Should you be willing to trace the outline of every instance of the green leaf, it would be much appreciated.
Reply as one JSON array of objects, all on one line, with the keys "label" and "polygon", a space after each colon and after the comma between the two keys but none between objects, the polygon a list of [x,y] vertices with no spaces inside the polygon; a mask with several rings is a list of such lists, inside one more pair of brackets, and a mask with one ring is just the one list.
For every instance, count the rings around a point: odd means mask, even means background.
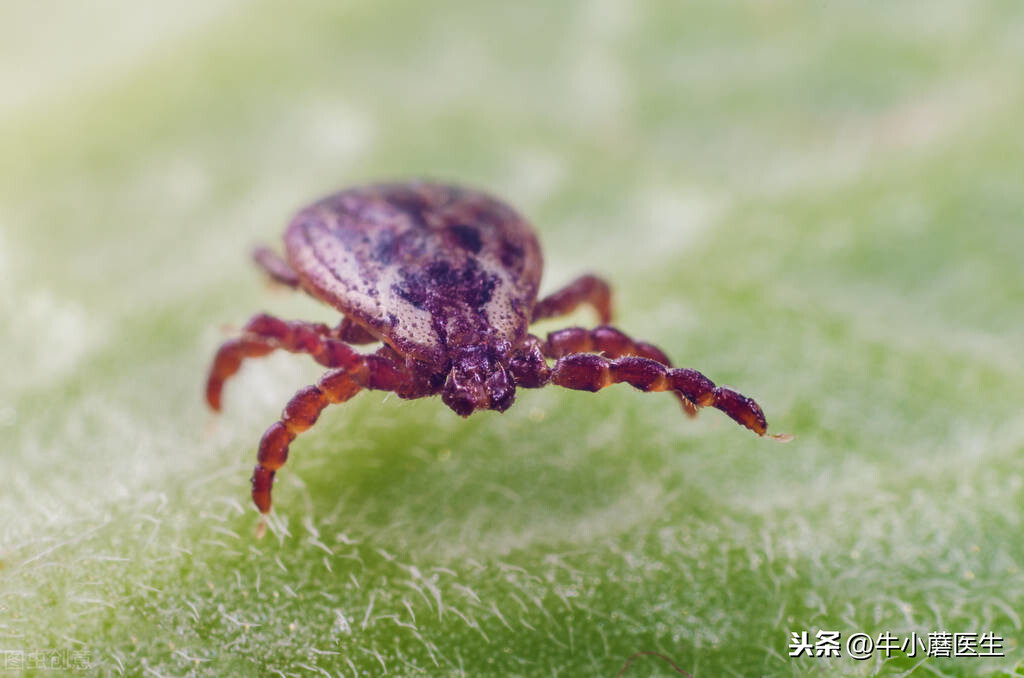
[{"label": "green leaf", "polygon": [[[0,495],[0,656],[4,668],[41,675],[50,652],[63,669],[121,675],[677,675],[672,664],[694,675],[1020,675],[1024,494],[1024,274],[1021,13],[1009,3],[784,4],[746,3],[244,3],[0,7],[0,440],[5,492]],[[533,220],[546,250],[545,292],[588,270],[613,281],[620,327],[665,349],[675,360],[758,399],[774,431],[797,436],[788,446],[757,438],[712,409],[689,421],[672,398],[619,386],[594,394],[564,390],[522,391],[511,410],[459,419],[436,399],[409,402],[371,391],[326,413],[298,440],[277,484],[271,533],[259,541],[247,486],[258,440],[290,395],[320,374],[306,357],[280,354],[248,363],[226,389],[223,415],[210,415],[201,397],[205,371],[216,346],[256,312],[335,323],[337,314],[307,297],[268,287],[247,259],[252,244],[273,244],[296,208],[339,187],[375,179],[423,176],[468,183],[504,197]],[[1005,658],[848,657],[851,633],[905,637],[943,632],[999,635]],[[791,633],[842,632],[842,658],[789,657]],[[583,311],[539,326],[538,332],[595,321]]]}]

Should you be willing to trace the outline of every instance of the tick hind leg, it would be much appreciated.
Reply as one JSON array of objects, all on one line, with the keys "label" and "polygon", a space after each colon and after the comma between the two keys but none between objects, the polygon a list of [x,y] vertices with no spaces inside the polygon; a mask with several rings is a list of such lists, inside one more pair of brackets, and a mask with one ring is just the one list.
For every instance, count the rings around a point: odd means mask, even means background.
[{"label": "tick hind leg", "polygon": [[350,318],[346,317],[334,331],[334,335],[342,341],[352,344],[362,344],[375,343],[380,341],[380,339],[361,326],[353,322]]},{"label": "tick hind leg", "polygon": [[270,426],[260,441],[257,458],[258,462],[252,475],[252,499],[261,513],[268,513],[272,504],[271,493],[275,474],[286,462],[291,442],[301,433],[309,429],[328,405],[346,401],[363,389],[401,391],[408,397],[412,374],[389,358],[387,350],[383,349],[374,355],[356,354],[355,364],[327,372],[316,384],[299,390],[286,405],[279,421]]},{"label": "tick hind leg", "polygon": [[[661,349],[649,343],[637,341],[613,327],[603,325],[591,330],[577,327],[557,331],[549,334],[542,346],[542,351],[546,357],[558,359],[574,353],[596,353],[612,359],[628,356],[646,358],[660,363],[667,367],[672,368],[672,362]],[[675,389],[674,393],[679,400],[684,410],[691,416],[696,416],[697,406],[681,391]]]},{"label": "tick hind leg", "polygon": [[593,307],[598,314],[600,323],[606,324],[612,321],[612,303],[610,286],[601,278],[591,275],[584,275],[560,290],[539,301],[534,308],[532,321],[536,321],[568,314],[584,303],[588,304]]},{"label": "tick hind leg", "polygon": [[[298,275],[283,258],[268,248],[260,246],[253,250],[252,255],[254,261],[273,281],[292,288],[297,288],[301,285]],[[346,317],[342,323],[334,332],[335,336],[343,341],[354,344],[373,343],[380,340]]]},{"label": "tick hind leg", "polygon": [[266,273],[273,281],[291,288],[298,288],[300,283],[298,275],[283,258],[267,247],[260,246],[253,249],[252,256],[254,263]]},{"label": "tick hind leg", "polygon": [[224,383],[239,370],[244,359],[266,355],[276,350],[284,350],[295,353],[308,353],[318,362],[328,367],[341,367],[353,364],[358,358],[358,354],[337,336],[346,324],[334,330],[323,324],[294,321],[285,321],[266,314],[259,314],[250,319],[244,327],[241,336],[227,341],[221,345],[215,356],[209,372],[206,387],[207,402],[213,410],[219,411],[221,407],[221,396]]}]

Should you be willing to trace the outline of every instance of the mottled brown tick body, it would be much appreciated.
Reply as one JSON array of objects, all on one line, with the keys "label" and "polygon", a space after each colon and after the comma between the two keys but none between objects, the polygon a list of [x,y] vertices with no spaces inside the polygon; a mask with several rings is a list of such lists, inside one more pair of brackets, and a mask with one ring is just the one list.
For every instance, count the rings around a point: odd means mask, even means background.
[{"label": "mottled brown tick body", "polygon": [[[763,413],[754,400],[714,383],[695,370],[673,368],[661,349],[633,339],[611,327],[611,293],[605,281],[586,275],[543,300],[536,300],[542,271],[542,255],[532,227],[510,207],[481,192],[439,183],[415,182],[376,185],[343,190],[299,211],[284,234],[287,262],[263,247],[255,252],[255,261],[277,282],[299,288],[337,308],[345,316],[336,327],[257,315],[246,324],[240,336],[223,344],[215,355],[205,392],[210,407],[220,410],[223,383],[237,371],[245,358],[265,355],[278,349],[307,354],[330,369],[315,385],[299,390],[261,440],[253,480],[253,499],[261,513],[269,512],[274,474],[286,461],[291,440],[312,426],[326,405],[343,402],[363,389],[389,390],[406,399],[440,394],[445,404],[464,417],[479,409],[505,410],[513,403],[516,387],[537,388],[552,383],[572,389],[595,391],[621,381],[644,391],[672,391],[691,415],[698,407],[713,406],[761,436],[768,430]],[[545,342],[527,332],[530,322],[569,313],[583,302],[595,307],[602,325],[592,330],[573,328],[550,333]],[[357,353],[350,345],[382,342],[382,347],[370,354]]]}]

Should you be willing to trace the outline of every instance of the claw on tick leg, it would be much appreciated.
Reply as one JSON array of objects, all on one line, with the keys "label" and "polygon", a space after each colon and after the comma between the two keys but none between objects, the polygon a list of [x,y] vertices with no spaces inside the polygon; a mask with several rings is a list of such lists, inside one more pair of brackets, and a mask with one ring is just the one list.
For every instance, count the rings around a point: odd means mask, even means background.
[{"label": "claw on tick leg", "polygon": [[780,443],[786,443],[791,442],[794,438],[793,434],[780,433],[766,436]]},{"label": "claw on tick leg", "polygon": [[255,535],[257,539],[261,539],[265,536],[267,528],[267,521],[265,516],[261,515],[261,517],[258,523],[256,528]]}]

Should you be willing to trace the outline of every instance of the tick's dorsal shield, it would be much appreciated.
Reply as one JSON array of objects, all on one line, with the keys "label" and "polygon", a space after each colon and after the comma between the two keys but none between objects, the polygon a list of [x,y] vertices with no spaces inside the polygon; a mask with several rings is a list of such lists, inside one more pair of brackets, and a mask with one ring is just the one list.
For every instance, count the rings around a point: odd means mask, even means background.
[{"label": "tick's dorsal shield", "polygon": [[301,211],[292,221],[284,237],[289,261],[307,291],[332,305],[357,322],[364,324],[400,353],[436,365],[444,364],[449,348],[484,341],[504,341],[514,345],[525,335],[537,294],[543,264],[539,245],[529,224],[510,207],[483,193],[426,182],[407,184],[384,184],[346,190],[325,198]]}]

